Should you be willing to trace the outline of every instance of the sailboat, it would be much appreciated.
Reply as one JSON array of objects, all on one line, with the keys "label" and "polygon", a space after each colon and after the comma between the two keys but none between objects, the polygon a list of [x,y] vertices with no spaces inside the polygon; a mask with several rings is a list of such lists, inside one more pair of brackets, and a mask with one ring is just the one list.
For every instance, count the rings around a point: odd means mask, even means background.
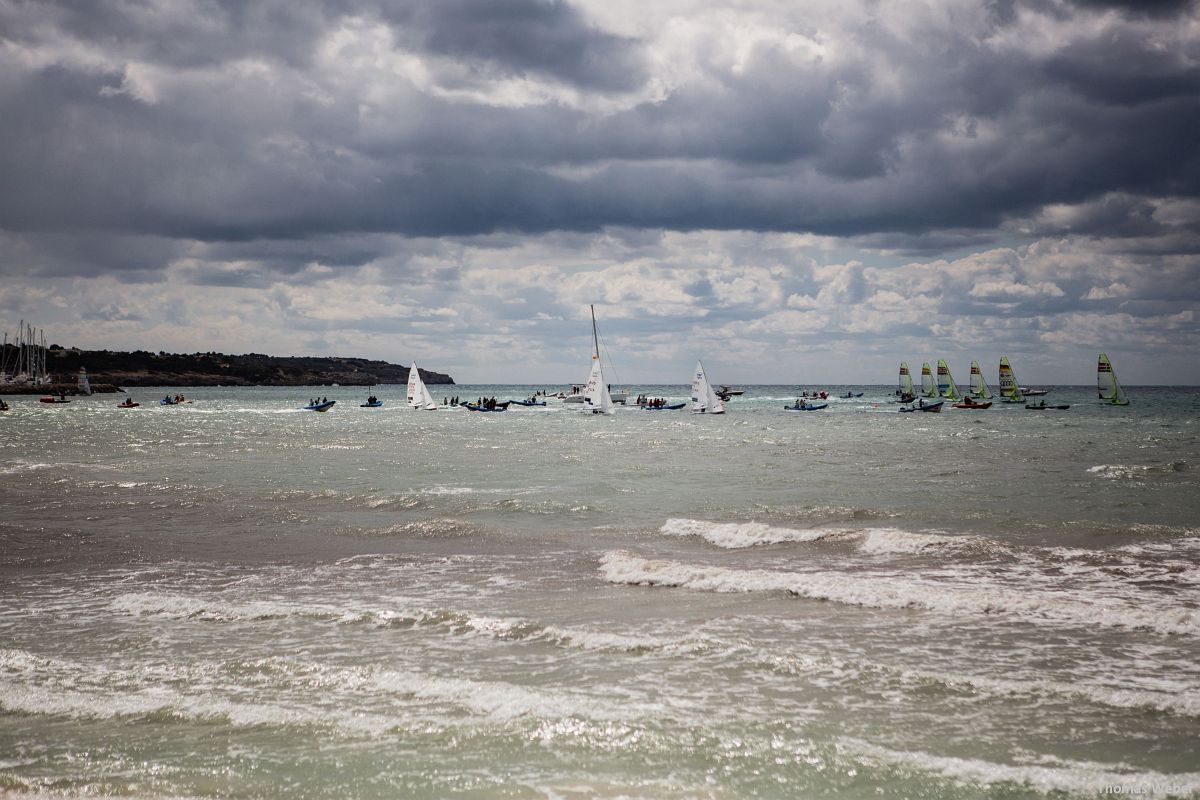
[{"label": "sailboat", "polygon": [[92,391],[86,369],[87,368],[81,367],[78,374],[78,390],[81,395],[91,395]]},{"label": "sailboat", "polygon": [[897,393],[899,398],[897,402],[905,403],[910,402],[916,397],[910,372],[907,362],[901,362],[899,373],[899,381]]},{"label": "sailboat", "polygon": [[1015,403],[1023,403],[1025,398],[1009,362],[1006,356],[1001,357],[999,369],[999,382],[1002,402],[1010,404]]},{"label": "sailboat", "polygon": [[583,400],[594,414],[610,414],[613,410],[613,399],[604,375],[600,356],[598,335],[594,309],[594,305],[590,305],[593,334],[592,365],[587,382],[582,392]]},{"label": "sailboat", "polygon": [[721,414],[725,413],[724,401],[719,397],[707,379],[702,363],[698,360],[694,372],[691,391],[692,413]]},{"label": "sailboat", "polygon": [[415,409],[435,410],[439,408],[420,376],[415,360],[410,363],[408,387],[408,401],[410,406]]},{"label": "sailboat", "polygon": [[600,358],[598,354],[594,354],[591,371],[584,392],[585,402],[589,407],[593,414],[611,414],[613,410],[613,403],[604,376]]},{"label": "sailboat", "polygon": [[1106,354],[1101,353],[1099,357],[1097,379],[1097,383],[1099,398],[1112,405],[1129,405],[1130,401],[1126,396],[1118,381],[1112,366]]},{"label": "sailboat", "polygon": [[970,377],[971,397],[978,399],[991,399],[993,396],[983,376],[977,360],[972,360]]},{"label": "sailboat", "polygon": [[[587,389],[588,383],[583,385],[573,384],[569,393],[559,393],[563,403],[586,403],[591,402]],[[594,305],[590,305],[589,308],[591,313],[593,338],[592,358],[595,363],[600,360],[600,351],[598,333]],[[626,404],[629,394],[628,389],[614,389],[606,383],[605,390],[608,394],[610,403]]]},{"label": "sailboat", "polygon": [[938,389],[934,379],[932,370],[928,362],[925,362],[922,367],[921,384],[922,385],[921,396],[927,398],[937,398],[939,395]]},{"label": "sailboat", "polygon": [[938,392],[941,397],[952,400],[959,400],[961,396],[958,388],[950,372],[947,362],[943,359],[939,359],[937,371],[938,377]]}]

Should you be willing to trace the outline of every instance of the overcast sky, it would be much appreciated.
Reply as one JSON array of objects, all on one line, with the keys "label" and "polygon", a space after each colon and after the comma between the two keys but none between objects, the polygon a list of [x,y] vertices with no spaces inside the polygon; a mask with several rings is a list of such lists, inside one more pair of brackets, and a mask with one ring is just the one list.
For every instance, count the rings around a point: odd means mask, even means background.
[{"label": "overcast sky", "polygon": [[0,329],[32,318],[58,343],[93,348],[372,356],[448,372],[461,382],[583,381],[589,368],[591,302],[621,382],[687,382],[697,356],[717,382],[892,383],[899,363],[948,358],[961,383],[975,357],[993,378],[1000,354],[1009,354],[1023,382],[1089,383],[1098,351],[1108,351],[1125,383],[1200,383],[1200,9],[1179,0],[915,0],[745,1],[349,0],[96,0],[89,2],[0,0]]}]

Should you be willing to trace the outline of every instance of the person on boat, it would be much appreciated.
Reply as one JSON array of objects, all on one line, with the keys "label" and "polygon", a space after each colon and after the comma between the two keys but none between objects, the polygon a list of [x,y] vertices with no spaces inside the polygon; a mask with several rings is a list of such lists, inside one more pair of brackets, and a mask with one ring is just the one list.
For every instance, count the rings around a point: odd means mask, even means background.
[{"label": "person on boat", "polygon": [[925,404],[924,403],[923,399],[920,399],[918,405],[923,408]]}]

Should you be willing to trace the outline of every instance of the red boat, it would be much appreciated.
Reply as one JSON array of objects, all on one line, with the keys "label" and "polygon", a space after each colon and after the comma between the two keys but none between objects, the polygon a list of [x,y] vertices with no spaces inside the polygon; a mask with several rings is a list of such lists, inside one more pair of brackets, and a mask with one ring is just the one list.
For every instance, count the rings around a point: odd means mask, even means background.
[{"label": "red boat", "polygon": [[969,398],[965,398],[962,402],[953,404],[953,407],[957,409],[975,409],[980,410],[989,408],[993,405],[991,401],[980,403],[974,401]]},{"label": "red boat", "polygon": [[40,398],[40,402],[54,404],[63,404],[71,402],[64,397],[44,396]]}]

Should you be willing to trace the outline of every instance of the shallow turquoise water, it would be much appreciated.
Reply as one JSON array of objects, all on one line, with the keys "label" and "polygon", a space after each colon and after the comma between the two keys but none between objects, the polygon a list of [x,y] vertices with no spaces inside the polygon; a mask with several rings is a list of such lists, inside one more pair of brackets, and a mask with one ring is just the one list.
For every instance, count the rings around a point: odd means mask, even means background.
[{"label": "shallow turquoise water", "polygon": [[[784,413],[797,387],[749,387],[722,418],[629,409],[601,418],[561,404],[494,414],[404,409],[401,387],[377,387],[385,408],[359,409],[365,389],[321,388],[339,404],[326,415],[296,410],[315,389],[183,389],[196,403],[158,408],[159,390],[133,390],[145,407],[121,412],[110,394],[55,407],[11,398],[0,443],[0,786],[17,791],[168,796],[487,797],[1097,796],[1115,787],[1178,796],[1200,792],[1200,429],[1200,390],[1135,387],[1130,408],[1099,407],[1090,388],[1057,387],[1047,399],[1072,403],[1068,412],[1029,412],[1017,407],[902,416],[879,386],[815,414]],[[537,387],[430,387],[434,395],[523,397]],[[682,399],[686,387],[641,387]]]}]

